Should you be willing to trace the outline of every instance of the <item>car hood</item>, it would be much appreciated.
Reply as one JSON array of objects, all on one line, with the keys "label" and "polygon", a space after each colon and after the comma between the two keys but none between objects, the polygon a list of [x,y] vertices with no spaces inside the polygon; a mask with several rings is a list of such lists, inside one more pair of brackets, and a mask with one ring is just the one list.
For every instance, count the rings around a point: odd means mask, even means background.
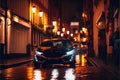
[{"label": "car hood", "polygon": [[41,47],[41,51],[43,52],[46,57],[59,57],[63,55],[65,55],[67,50],[63,47],[58,47],[60,48],[56,47]]}]

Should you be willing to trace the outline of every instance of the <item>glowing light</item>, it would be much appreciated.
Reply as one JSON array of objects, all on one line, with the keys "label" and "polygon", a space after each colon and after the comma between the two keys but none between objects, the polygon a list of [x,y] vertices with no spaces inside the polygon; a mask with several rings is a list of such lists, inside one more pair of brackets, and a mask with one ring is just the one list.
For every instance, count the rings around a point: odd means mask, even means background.
[{"label": "glowing light", "polygon": [[49,80],[57,80],[57,79],[59,75],[59,73],[57,69],[53,69],[52,72],[51,76],[52,74],[52,78]]},{"label": "glowing light", "polygon": [[20,19],[16,16],[13,16],[13,20],[16,22],[20,21],[18,20]]},{"label": "glowing light", "polygon": [[82,29],[83,32],[86,32],[87,29],[84,27]]},{"label": "glowing light", "polygon": [[82,16],[83,18],[87,18],[87,16],[83,11]]},{"label": "glowing light", "polygon": [[10,25],[11,23],[11,22],[10,18],[7,18],[7,24]]},{"label": "glowing light", "polygon": [[87,41],[87,38],[82,38],[82,41],[85,42]]},{"label": "glowing light", "polygon": [[33,78],[33,68],[32,67],[28,67],[27,70],[27,76],[28,80],[31,80],[29,79]]},{"label": "glowing light", "polygon": [[80,54],[76,55],[76,64],[80,64],[80,55],[78,55]]},{"label": "glowing light", "polygon": [[61,33],[61,37],[65,36],[63,35],[65,34]]},{"label": "glowing light", "polygon": [[82,54],[81,58],[82,58],[81,62],[82,60],[81,66],[85,66],[86,62],[85,58],[86,56],[86,54]]},{"label": "glowing light", "polygon": [[67,31],[67,34],[71,33],[69,32],[71,31]]},{"label": "glowing light", "polygon": [[52,21],[52,23],[54,27],[53,32],[55,32],[56,34],[57,30],[57,22],[56,21]]},{"label": "glowing light", "polygon": [[59,32],[58,30],[57,35],[60,35],[60,31]]},{"label": "glowing light", "polygon": [[79,22],[72,22],[71,21],[70,26],[79,26]]},{"label": "glowing light", "polygon": [[42,80],[42,76],[41,71],[36,69],[35,71],[34,69],[34,80]]},{"label": "glowing light", "polygon": [[74,37],[74,41],[77,41],[77,39],[78,38]]},{"label": "glowing light", "polygon": [[65,32],[65,28],[62,28],[62,31]]},{"label": "glowing light", "polygon": [[41,10],[39,13],[40,18],[41,17],[43,16],[43,12]]},{"label": "glowing light", "polygon": [[72,68],[70,68],[66,70],[65,73],[65,77],[64,75],[65,80],[75,80],[76,78],[74,73],[74,69]]},{"label": "glowing light", "polygon": [[70,36],[73,37],[73,33],[71,33]]},{"label": "glowing light", "polygon": [[32,8],[32,12],[35,13],[36,11],[36,7],[34,5]]}]

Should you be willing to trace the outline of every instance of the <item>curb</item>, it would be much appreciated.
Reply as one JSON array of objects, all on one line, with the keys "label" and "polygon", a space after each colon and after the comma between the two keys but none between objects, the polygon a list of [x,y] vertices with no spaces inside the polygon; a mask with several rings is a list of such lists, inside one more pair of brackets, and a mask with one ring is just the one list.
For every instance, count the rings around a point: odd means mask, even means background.
[{"label": "curb", "polygon": [[0,64],[0,70],[1,70],[15,66],[16,66],[27,63],[33,61],[33,59],[28,59],[30,60],[26,60],[14,63],[10,64]]}]

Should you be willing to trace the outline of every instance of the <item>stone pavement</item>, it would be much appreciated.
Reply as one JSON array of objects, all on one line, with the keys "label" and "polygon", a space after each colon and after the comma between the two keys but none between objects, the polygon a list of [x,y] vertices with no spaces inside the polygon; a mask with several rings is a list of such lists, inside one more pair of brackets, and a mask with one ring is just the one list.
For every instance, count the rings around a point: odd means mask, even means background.
[{"label": "stone pavement", "polygon": [[120,80],[120,66],[115,66],[111,60],[109,59],[108,58],[107,64],[103,63],[104,62],[96,57],[88,57],[85,59],[87,59],[91,62],[89,63],[93,63],[91,64],[99,68],[101,68],[109,72],[117,78],[119,79],[117,80]]},{"label": "stone pavement", "polygon": [[[111,63],[110,59],[107,64],[105,64],[101,61],[103,60],[101,60],[96,57],[86,57],[87,60],[93,65],[99,68],[102,68],[108,71],[112,74],[118,78],[118,80],[120,80],[120,66],[118,67],[119,66],[115,66]],[[25,57],[21,57],[15,58],[5,59],[1,61],[0,62],[0,70],[5,69],[10,67],[19,65],[25,63],[32,61],[33,61],[33,57],[31,56],[23,56]]]}]

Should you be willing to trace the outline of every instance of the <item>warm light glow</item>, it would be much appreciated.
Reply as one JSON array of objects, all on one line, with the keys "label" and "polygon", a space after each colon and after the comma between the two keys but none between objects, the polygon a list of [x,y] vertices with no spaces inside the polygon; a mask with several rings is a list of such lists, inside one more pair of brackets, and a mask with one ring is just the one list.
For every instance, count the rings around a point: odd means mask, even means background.
[{"label": "warm light glow", "polygon": [[83,32],[81,29],[80,31],[81,35]]},{"label": "warm light glow", "polygon": [[52,23],[54,27],[53,32],[55,32],[56,34],[57,30],[57,21],[52,21]]},{"label": "warm light glow", "polygon": [[62,28],[62,31],[65,32],[65,28]]},{"label": "warm light glow", "polygon": [[57,79],[59,75],[59,73],[57,69],[53,69],[52,72],[51,76],[52,74],[52,76],[50,80],[57,80]]},{"label": "warm light glow", "polygon": [[78,55],[80,54],[76,55],[76,64],[80,64],[81,58],[80,60],[80,55]]},{"label": "warm light glow", "polygon": [[7,24],[10,25],[11,23],[11,22],[10,18],[7,18]]},{"label": "warm light glow", "polygon": [[70,31],[67,31],[68,36],[70,33]]},{"label": "warm light glow", "polygon": [[58,30],[57,35],[60,35],[60,31],[59,32]]},{"label": "warm light glow", "polygon": [[104,29],[105,27],[105,22],[101,21],[97,23],[97,27],[100,29]]},{"label": "warm light glow", "polygon": [[85,66],[86,62],[85,58],[86,56],[86,54],[82,54],[81,58],[82,58],[81,66]]},{"label": "warm light glow", "polygon": [[36,11],[36,7],[34,5],[32,8],[32,12],[35,13]]},{"label": "warm light glow", "polygon": [[31,80],[29,79],[33,78],[33,71],[34,71],[32,67],[28,67],[27,70],[27,76],[28,80]]},{"label": "warm light glow", "polygon": [[88,17],[87,16],[83,11],[82,16],[84,18]]},{"label": "warm light glow", "polygon": [[41,17],[43,16],[43,12],[41,10],[39,13],[40,18]]},{"label": "warm light glow", "polygon": [[20,21],[18,20],[20,19],[16,16],[13,16],[13,20],[16,22]]},{"label": "warm light glow", "polygon": [[79,22],[72,22],[71,21],[70,26],[79,26]]},{"label": "warm light glow", "polygon": [[65,72],[65,77],[64,75],[65,80],[75,80],[76,78],[74,73],[74,69],[72,68],[68,68]]},{"label": "warm light glow", "polygon": [[10,18],[11,18],[11,14],[10,10],[7,10],[7,17]]},{"label": "warm light glow", "polygon": [[74,41],[77,41],[77,39],[78,38],[74,37]]},{"label": "warm light glow", "polygon": [[42,80],[42,76],[41,71],[36,69],[35,71],[34,69],[34,80]]},{"label": "warm light glow", "polygon": [[6,69],[5,74],[6,72],[5,76],[6,76],[9,77],[7,76],[12,77],[13,76],[13,72],[14,72],[13,68],[8,68],[10,69]]},{"label": "warm light glow", "polygon": [[82,29],[83,33],[86,29],[84,26]]},{"label": "warm light glow", "polygon": [[[1,17],[0,15],[0,19],[2,20],[0,23],[1,25],[4,21],[4,17]],[[0,25],[0,27],[1,27],[1,26]]]},{"label": "warm light glow", "polygon": [[70,36],[73,37],[73,33],[71,33]]},{"label": "warm light glow", "polygon": [[75,30],[75,34],[78,34],[78,30]]},{"label": "warm light glow", "polygon": [[56,23],[58,22],[54,21],[52,22],[53,26],[56,26],[58,24]]},{"label": "warm light glow", "polygon": [[63,35],[65,34],[61,33],[61,37],[65,36]]},{"label": "warm light glow", "polygon": [[88,31],[87,28],[83,27],[82,30],[86,35],[88,35]]},{"label": "warm light glow", "polygon": [[87,40],[87,38],[85,36],[83,39],[82,37],[82,42],[86,42]]}]

